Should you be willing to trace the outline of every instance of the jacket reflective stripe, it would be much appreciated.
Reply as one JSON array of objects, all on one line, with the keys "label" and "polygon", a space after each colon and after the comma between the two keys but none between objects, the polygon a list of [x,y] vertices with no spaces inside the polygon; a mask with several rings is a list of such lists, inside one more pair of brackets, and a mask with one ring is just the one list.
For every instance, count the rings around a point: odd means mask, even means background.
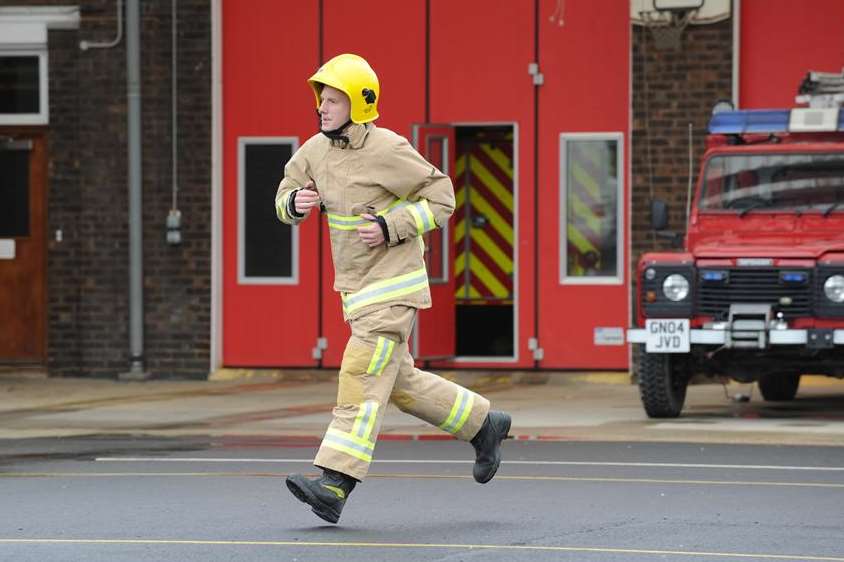
[{"label": "jacket reflective stripe", "polygon": [[389,205],[384,209],[375,214],[383,216],[397,210],[405,207],[411,204],[407,200],[403,199],[399,199]]},{"label": "jacket reflective stripe", "polygon": [[357,227],[371,222],[358,216],[345,216],[332,214],[328,214],[328,224],[330,228],[337,230],[356,230]]},{"label": "jacket reflective stripe", "polygon": [[370,443],[370,436],[375,422],[377,411],[379,406],[378,402],[372,401],[367,401],[360,405],[358,414],[355,419],[352,429],[351,435],[360,439],[362,443]]},{"label": "jacket reflective stripe", "polygon": [[364,441],[350,434],[332,428],[328,428],[322,443],[326,446],[354,457],[367,462],[372,462],[372,456],[374,449],[374,443]]},{"label": "jacket reflective stripe", "polygon": [[472,408],[474,400],[474,394],[470,391],[460,388],[457,397],[448,417],[439,427],[444,430],[455,435],[463,426],[468,418]]},{"label": "jacket reflective stripe", "polygon": [[[338,230],[356,230],[358,226],[364,225],[372,222],[355,215],[350,216],[327,213],[329,227]],[[410,205],[410,203],[401,199],[394,202],[384,209],[373,214],[382,216],[386,215],[396,210]]]},{"label": "jacket reflective stripe", "polygon": [[373,355],[366,373],[377,376],[381,375],[389,361],[393,352],[395,344],[393,340],[379,336],[377,342]]},{"label": "jacket reflective stripe", "polygon": [[289,220],[287,209],[287,201],[290,194],[283,196],[278,200],[276,202],[276,210],[278,218],[282,220]]},{"label": "jacket reflective stripe", "polygon": [[390,300],[398,297],[405,296],[424,289],[428,287],[428,278],[425,266],[412,272],[374,283],[354,293],[342,294],[344,313],[349,314],[365,306]]},{"label": "jacket reflective stripe", "polygon": [[423,199],[418,202],[407,207],[408,210],[414,218],[417,228],[417,233],[420,235],[436,228],[437,226],[432,212],[431,211],[427,200]]}]

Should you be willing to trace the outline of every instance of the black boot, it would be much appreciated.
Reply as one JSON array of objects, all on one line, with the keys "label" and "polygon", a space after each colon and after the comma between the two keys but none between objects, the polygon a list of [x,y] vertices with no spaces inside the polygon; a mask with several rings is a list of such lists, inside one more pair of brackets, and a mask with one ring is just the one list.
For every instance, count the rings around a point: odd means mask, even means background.
[{"label": "black boot", "polygon": [[356,484],[356,480],[344,474],[328,469],[323,469],[323,476],[313,479],[307,479],[303,475],[295,474],[289,476],[286,480],[287,487],[299,500],[310,505],[314,513],[323,519],[331,523],[337,523],[346,500]]},{"label": "black boot", "polygon": [[500,452],[500,444],[507,437],[511,424],[511,417],[504,412],[490,411],[487,416],[481,428],[471,442],[476,452],[476,459],[473,469],[473,475],[475,480],[480,483],[485,483],[492,479],[498,469],[501,457]]}]

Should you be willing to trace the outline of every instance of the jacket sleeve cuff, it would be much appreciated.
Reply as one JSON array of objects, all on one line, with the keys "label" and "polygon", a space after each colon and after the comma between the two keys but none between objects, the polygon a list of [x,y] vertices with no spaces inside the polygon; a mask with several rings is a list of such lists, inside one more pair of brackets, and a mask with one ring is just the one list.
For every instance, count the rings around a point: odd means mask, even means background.
[{"label": "jacket sleeve cuff", "polygon": [[296,211],[295,204],[295,197],[299,190],[298,189],[293,191],[288,195],[287,202],[287,209],[288,215],[294,218],[298,219],[304,217],[305,215]]},{"label": "jacket sleeve cuff", "polygon": [[[400,237],[397,222],[394,216],[383,217],[379,215],[379,219],[383,218],[387,229],[387,246],[395,246],[404,242],[404,239]],[[399,213],[394,213],[391,215],[396,215]]]},{"label": "jacket sleeve cuff", "polygon": [[385,218],[380,215],[376,215],[376,219],[382,231],[383,236],[385,240],[385,244],[390,247],[390,238],[389,229]]}]

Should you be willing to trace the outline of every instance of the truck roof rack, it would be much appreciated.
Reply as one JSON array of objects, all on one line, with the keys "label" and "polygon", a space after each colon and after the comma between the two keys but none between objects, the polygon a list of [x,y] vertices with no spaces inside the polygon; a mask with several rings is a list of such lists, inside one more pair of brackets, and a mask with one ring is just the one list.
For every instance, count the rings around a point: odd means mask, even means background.
[{"label": "truck roof rack", "polygon": [[844,70],[840,73],[836,73],[809,71],[799,86],[796,102],[802,104],[808,104],[810,108],[838,108],[844,105]]},{"label": "truck roof rack", "polygon": [[809,71],[798,88],[798,95],[795,99],[798,104],[809,104],[808,108],[739,110],[723,109],[723,103],[719,102],[715,107],[709,123],[709,133],[733,135],[793,133],[832,132],[844,132],[844,110],[840,110],[844,104],[844,70],[840,73]]}]

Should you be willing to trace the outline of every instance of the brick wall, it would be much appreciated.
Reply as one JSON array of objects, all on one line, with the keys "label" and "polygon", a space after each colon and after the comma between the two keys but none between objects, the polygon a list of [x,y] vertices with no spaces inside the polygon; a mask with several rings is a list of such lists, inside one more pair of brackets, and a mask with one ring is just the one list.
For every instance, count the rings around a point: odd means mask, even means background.
[{"label": "brick wall", "polygon": [[[77,3],[81,9],[80,30],[49,32],[50,94],[48,222],[48,370],[55,375],[113,376],[129,369],[128,302],[128,227],[126,61],[125,39],[112,49],[79,50],[79,40],[110,41],[115,35],[115,0],[87,0]],[[142,69],[143,189],[145,356],[147,370],[155,376],[207,376],[210,350],[211,90],[210,6],[208,0],[178,0],[178,94],[179,204],[183,221],[181,246],[167,246],[165,221],[171,205],[171,1],[145,0],[142,4],[141,49]],[[26,5],[67,5],[67,1],[17,0],[3,4]],[[62,241],[56,241],[55,231],[62,230]]]},{"label": "brick wall", "polygon": [[[49,223],[48,286],[48,369],[55,375],[112,376],[128,368],[128,265],[125,40],[113,49],[78,50],[79,40],[107,41],[115,37],[115,0],[85,0],[80,2],[82,19],[79,31],[50,31]],[[174,247],[165,244],[165,220],[171,205],[170,73],[171,69],[170,0],[142,1],[142,43],[145,349],[147,370],[158,376],[204,376],[208,371],[210,339],[210,180],[211,104],[210,0],[178,0],[179,34],[179,206],[183,215],[183,245]],[[688,122],[694,125],[695,174],[712,103],[731,94],[732,21],[687,28],[680,51],[657,51],[647,30],[633,25],[632,269],[644,251],[668,248],[668,242],[655,236],[649,225],[649,202],[654,196],[670,202],[670,229],[684,230],[688,160]],[[65,0],[2,0],[5,5],[66,5]],[[60,243],[53,238],[59,228],[64,236]]]},{"label": "brick wall", "polygon": [[694,181],[697,177],[699,160],[704,151],[704,140],[712,106],[720,99],[730,99],[732,88],[732,19],[713,24],[687,27],[684,32],[681,48],[674,51],[656,50],[650,31],[640,26],[633,26],[633,49],[632,216],[632,253],[631,260],[633,303],[636,295],[635,268],[641,253],[672,248],[666,239],[657,237],[650,225],[650,202],[654,197],[669,203],[669,230],[684,232],[689,174],[689,122],[693,127],[692,143]]}]

